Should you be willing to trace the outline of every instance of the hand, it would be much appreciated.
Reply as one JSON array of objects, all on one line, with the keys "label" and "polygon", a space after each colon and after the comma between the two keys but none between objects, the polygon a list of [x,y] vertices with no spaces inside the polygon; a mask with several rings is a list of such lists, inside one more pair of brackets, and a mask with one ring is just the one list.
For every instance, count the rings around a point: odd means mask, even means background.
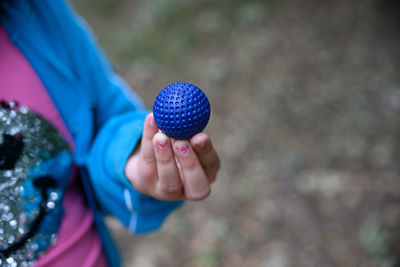
[{"label": "hand", "polygon": [[198,201],[206,198],[210,194],[211,190],[210,185],[215,181],[217,173],[220,167],[220,160],[207,134],[202,132],[197,134],[189,140],[176,140],[169,138],[159,130],[155,123],[152,112],[146,117],[143,134],[139,150],[134,152],[128,161],[125,167],[125,174],[135,188],[140,192],[151,196],[157,199],[169,201],[187,199],[193,201]]}]

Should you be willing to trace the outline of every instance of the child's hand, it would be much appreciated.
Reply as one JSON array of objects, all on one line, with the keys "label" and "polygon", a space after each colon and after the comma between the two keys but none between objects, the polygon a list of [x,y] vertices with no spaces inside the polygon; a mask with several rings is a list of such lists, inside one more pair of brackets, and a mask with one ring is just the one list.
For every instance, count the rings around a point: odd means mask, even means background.
[{"label": "child's hand", "polygon": [[207,134],[203,133],[198,133],[189,140],[176,140],[168,138],[165,134],[159,132],[154,120],[152,112],[146,119],[140,149],[134,153],[129,159],[125,167],[125,174],[138,191],[160,200],[179,200],[186,199],[194,201],[205,199],[211,193],[210,184],[214,182],[218,171],[220,167],[219,157],[213,147]]}]

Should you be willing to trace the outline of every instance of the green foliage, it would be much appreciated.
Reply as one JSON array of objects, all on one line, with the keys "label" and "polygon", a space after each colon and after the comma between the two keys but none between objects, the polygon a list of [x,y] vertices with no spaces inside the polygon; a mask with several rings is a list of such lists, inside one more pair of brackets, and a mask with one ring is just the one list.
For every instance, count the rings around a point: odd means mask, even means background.
[{"label": "green foliage", "polygon": [[362,225],[360,229],[359,236],[359,240],[361,244],[377,265],[378,266],[386,267],[387,266],[392,266],[394,260],[390,256],[387,231],[386,233],[376,218],[370,218],[365,221]]},{"label": "green foliage", "polygon": [[196,266],[203,267],[207,267],[220,266],[218,265],[221,255],[220,253],[216,248],[210,247],[201,251],[197,256]]}]

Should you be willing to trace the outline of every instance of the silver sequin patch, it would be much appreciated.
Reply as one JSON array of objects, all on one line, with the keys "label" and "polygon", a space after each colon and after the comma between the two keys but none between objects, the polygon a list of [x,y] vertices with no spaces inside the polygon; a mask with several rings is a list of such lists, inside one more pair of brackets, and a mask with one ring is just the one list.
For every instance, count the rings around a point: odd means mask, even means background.
[{"label": "silver sequin patch", "polygon": [[[9,103],[4,107],[4,102],[0,110],[0,172],[0,266],[14,267],[21,266],[31,266],[55,241],[63,213],[62,200],[71,171],[72,159],[67,143],[59,132],[47,121],[25,107],[17,108],[15,103]],[[19,156],[8,152],[21,149]],[[13,146],[13,139],[17,145]]]}]

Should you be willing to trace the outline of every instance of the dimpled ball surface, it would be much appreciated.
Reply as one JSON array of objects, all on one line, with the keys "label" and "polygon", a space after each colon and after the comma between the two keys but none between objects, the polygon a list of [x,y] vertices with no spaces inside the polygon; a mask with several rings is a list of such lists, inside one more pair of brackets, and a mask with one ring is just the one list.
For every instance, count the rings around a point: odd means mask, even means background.
[{"label": "dimpled ball surface", "polygon": [[172,84],[163,89],[156,98],[153,107],[153,112],[155,121],[159,129],[169,137],[181,140],[185,139],[189,139],[203,130],[209,121],[210,113],[210,107],[208,99],[201,89],[192,84],[180,82]]}]

